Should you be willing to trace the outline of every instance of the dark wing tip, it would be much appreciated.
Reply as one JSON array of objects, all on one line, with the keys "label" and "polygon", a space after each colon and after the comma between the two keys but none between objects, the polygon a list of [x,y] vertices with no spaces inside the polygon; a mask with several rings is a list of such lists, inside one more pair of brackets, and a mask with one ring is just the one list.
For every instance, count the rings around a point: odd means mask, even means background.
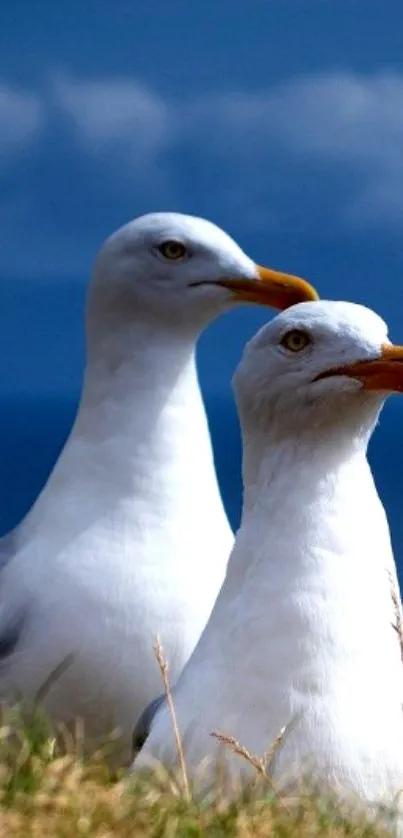
[{"label": "dark wing tip", "polygon": [[156,714],[166,698],[164,693],[149,703],[145,709],[141,714],[135,726],[132,737],[132,757],[135,758],[143,746],[147,739],[151,730],[151,726]]}]

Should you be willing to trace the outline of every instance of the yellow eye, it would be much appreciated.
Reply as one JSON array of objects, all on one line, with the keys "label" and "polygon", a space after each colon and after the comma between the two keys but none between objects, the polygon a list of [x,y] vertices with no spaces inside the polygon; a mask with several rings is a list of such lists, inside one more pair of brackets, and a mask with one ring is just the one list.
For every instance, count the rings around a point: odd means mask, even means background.
[{"label": "yellow eye", "polygon": [[160,245],[158,249],[165,258],[171,260],[176,260],[183,259],[187,255],[187,251],[185,246],[181,242],[173,240],[167,240]]},{"label": "yellow eye", "polygon": [[308,333],[301,330],[295,329],[286,333],[280,341],[281,345],[285,347],[288,351],[296,353],[301,351],[307,347],[311,343],[311,339]]}]

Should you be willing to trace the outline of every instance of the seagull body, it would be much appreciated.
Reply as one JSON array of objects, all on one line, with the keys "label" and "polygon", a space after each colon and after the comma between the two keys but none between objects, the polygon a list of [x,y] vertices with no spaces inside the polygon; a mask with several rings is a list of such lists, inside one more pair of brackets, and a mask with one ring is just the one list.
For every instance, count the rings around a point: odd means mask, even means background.
[{"label": "seagull body", "polygon": [[[279,783],[308,777],[325,790],[341,787],[368,802],[391,802],[403,786],[403,672],[400,643],[395,623],[400,601],[387,521],[367,460],[367,447],[387,392],[403,390],[403,347],[391,347],[383,320],[366,308],[346,303],[317,302],[298,305],[281,314],[250,341],[234,379],[243,437],[244,503],[242,521],[228,565],[227,574],[208,623],[175,688],[173,698],[188,771],[207,782],[211,774],[198,768],[208,757],[213,768],[221,743],[210,734],[215,730],[234,737],[251,753],[262,757],[285,727],[286,733],[273,761],[273,776]],[[134,765],[136,770],[160,760],[167,764],[177,761],[168,709],[162,703],[151,722],[149,735]],[[228,749],[225,758],[231,777],[249,777],[254,768]]]},{"label": "seagull body", "polygon": [[312,299],[316,294],[305,281],[256,266],[225,233],[205,220],[172,214],[153,214],[131,222],[107,240],[96,263],[87,311],[87,363],[81,400],[74,427],[45,488],[22,524],[0,544],[2,563],[0,623],[0,691],[3,697],[19,694],[32,699],[39,693],[51,718],[69,724],[78,716],[84,720],[86,739],[95,742],[117,726],[127,748],[136,718],[158,689],[160,677],[152,648],[158,633],[165,645],[174,678],[178,675],[194,647],[209,616],[225,573],[233,538],[220,497],[207,422],[196,371],[195,346],[199,334],[209,321],[237,301],[248,300],[285,307],[293,298]]}]

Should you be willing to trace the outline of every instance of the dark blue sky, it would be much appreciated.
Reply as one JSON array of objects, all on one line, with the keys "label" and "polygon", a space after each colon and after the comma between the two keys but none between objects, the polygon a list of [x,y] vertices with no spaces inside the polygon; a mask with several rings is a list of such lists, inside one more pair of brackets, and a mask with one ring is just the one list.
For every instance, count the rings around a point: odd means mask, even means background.
[{"label": "dark blue sky", "polygon": [[[39,489],[69,428],[79,390],[83,355],[82,307],[92,260],[105,235],[130,218],[153,209],[171,209],[208,216],[234,235],[254,259],[307,276],[325,297],[352,299],[371,305],[389,321],[392,339],[403,344],[403,8],[400,0],[209,0],[199,4],[183,0],[156,0],[150,4],[124,1],[18,2],[3,7],[0,34],[0,479],[1,483],[0,524],[3,531],[20,518]],[[239,449],[235,417],[230,399],[229,378],[245,340],[268,315],[253,309],[232,314],[212,327],[201,343],[200,362],[224,492],[234,521],[239,508]],[[372,457],[379,487],[387,505],[397,549],[403,555],[403,520],[400,513],[403,490],[401,426],[403,402],[396,396],[389,402],[374,442]]]}]

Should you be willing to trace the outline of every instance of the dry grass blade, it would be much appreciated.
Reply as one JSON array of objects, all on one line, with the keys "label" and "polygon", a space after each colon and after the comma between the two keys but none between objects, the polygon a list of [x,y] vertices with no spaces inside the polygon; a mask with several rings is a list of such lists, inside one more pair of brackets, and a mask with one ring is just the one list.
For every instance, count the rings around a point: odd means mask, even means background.
[{"label": "dry grass blade", "polygon": [[291,721],[280,729],[279,733],[272,743],[263,755],[263,759],[266,768],[266,772],[270,772],[273,768],[276,755],[279,749],[283,744],[286,737],[298,722],[300,716],[297,714]]},{"label": "dry grass blade", "polygon": [[167,701],[172,722],[173,729],[177,754],[183,785],[184,792],[186,801],[190,803],[191,797],[188,776],[182,741],[177,720],[168,674],[168,665],[165,659],[159,637],[157,637],[154,647],[156,657],[160,670],[164,686],[165,695]]},{"label": "dry grass blade", "polygon": [[392,574],[388,572],[391,588],[391,596],[395,617],[395,621],[391,623],[398,636],[400,645],[401,657],[403,662],[403,636],[402,613],[401,599],[399,593],[398,582],[393,578]]},{"label": "dry grass blade", "polygon": [[290,811],[267,770],[272,763],[276,752],[282,743],[289,726],[284,726],[270,747],[262,757],[250,753],[236,738],[231,735],[216,731],[214,731],[210,734],[219,741],[230,748],[232,752],[246,760],[254,769],[259,776],[263,778],[270,788],[283,808],[290,813]]}]

